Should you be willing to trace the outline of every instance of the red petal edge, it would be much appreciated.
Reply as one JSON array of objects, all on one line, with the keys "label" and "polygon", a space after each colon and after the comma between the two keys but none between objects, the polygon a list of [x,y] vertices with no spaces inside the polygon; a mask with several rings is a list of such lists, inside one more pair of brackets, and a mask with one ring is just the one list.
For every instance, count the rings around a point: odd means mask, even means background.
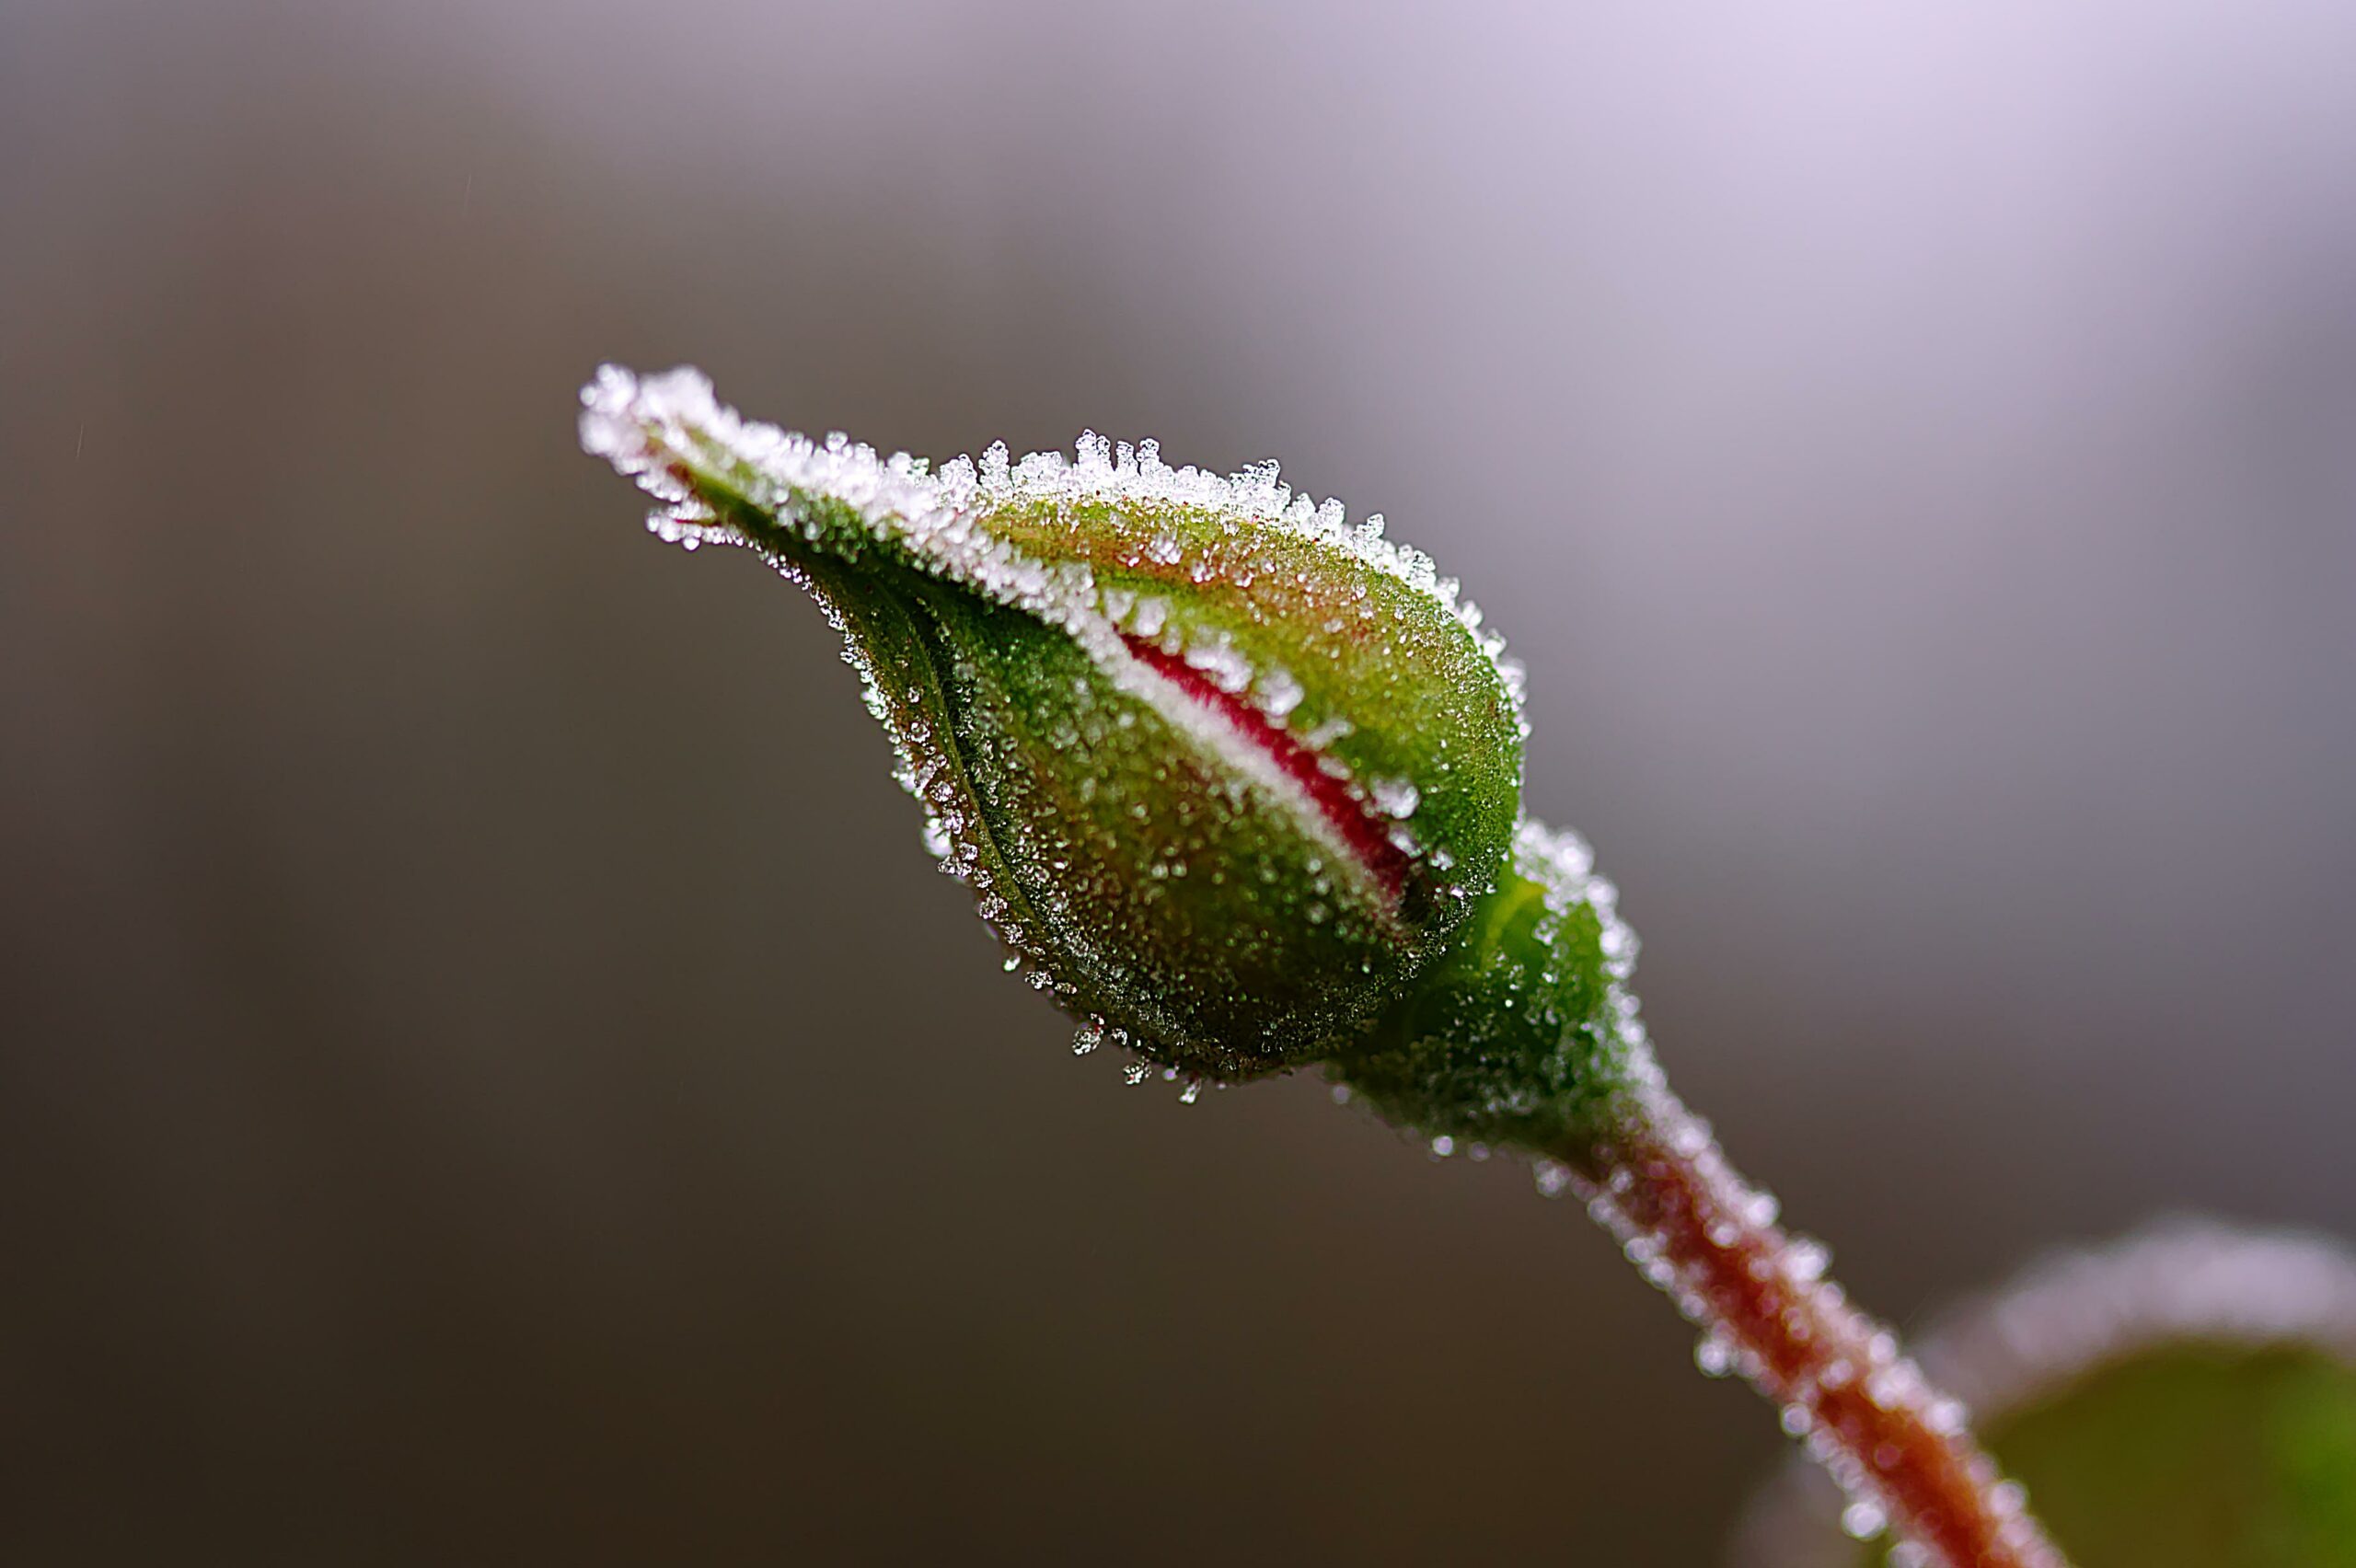
[{"label": "red petal edge", "polygon": [[1258,747],[1297,785],[1394,906],[1402,900],[1411,865],[1410,857],[1392,840],[1390,824],[1356,794],[1345,779],[1326,771],[1318,754],[1240,696],[1218,687],[1202,672],[1152,642],[1125,630],[1121,635],[1129,652],[1196,701],[1211,709],[1249,742]]}]

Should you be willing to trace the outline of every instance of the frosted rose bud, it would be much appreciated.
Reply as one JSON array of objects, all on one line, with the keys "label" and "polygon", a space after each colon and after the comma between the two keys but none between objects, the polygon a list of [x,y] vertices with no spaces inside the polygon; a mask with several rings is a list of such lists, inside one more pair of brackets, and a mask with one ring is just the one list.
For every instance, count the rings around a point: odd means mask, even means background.
[{"label": "frosted rose bud", "polygon": [[1082,1021],[1082,1048],[1107,1037],[1180,1071],[1238,1078],[1336,1053],[1434,963],[1503,870],[1517,824],[1522,733],[1515,671],[1425,558],[1281,487],[1273,463],[1226,478],[1162,464],[1155,450],[1083,437],[1076,461],[1042,454],[1010,465],[1004,447],[939,468],[831,437],[822,443],[738,419],[687,369],[643,379],[607,366],[583,393],[583,442],[658,498],[650,525],[667,539],[748,546],[812,594],[840,629],[929,822],[928,840],[1041,985]]}]

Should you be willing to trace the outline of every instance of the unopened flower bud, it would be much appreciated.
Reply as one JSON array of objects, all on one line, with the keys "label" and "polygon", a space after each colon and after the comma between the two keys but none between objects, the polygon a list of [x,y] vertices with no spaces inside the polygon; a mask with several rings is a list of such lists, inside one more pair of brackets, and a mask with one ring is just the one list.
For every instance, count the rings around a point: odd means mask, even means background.
[{"label": "unopened flower bud", "polygon": [[1155,449],[1083,438],[1076,460],[1039,455],[1011,464],[1003,447],[939,467],[833,438],[817,442],[739,419],[689,370],[640,379],[608,366],[583,393],[583,442],[657,497],[650,525],[669,539],[747,546],[813,594],[840,629],[929,822],[928,837],[1007,941],[1084,1028],[1183,1072],[1237,1078],[1334,1054],[1448,953],[1467,916],[1504,871],[1518,820],[1522,734],[1516,671],[1425,558],[1280,486],[1273,463],[1228,478],[1163,465]]}]

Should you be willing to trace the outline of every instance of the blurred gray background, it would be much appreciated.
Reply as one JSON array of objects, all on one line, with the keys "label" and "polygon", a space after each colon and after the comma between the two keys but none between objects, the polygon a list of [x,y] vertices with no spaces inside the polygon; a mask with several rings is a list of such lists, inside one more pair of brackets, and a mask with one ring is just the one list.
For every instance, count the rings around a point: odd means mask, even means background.
[{"label": "blurred gray background", "polygon": [[1639,985],[1675,1078],[1870,1304],[1904,1320],[2051,1245],[2181,1206],[2356,1232],[2349,992],[2356,910],[2356,17],[2345,5],[1290,6],[0,2],[0,1555],[12,1562],[1705,1562],[1781,1441],[1763,1405],[1692,1373],[1689,1336],[1582,1217],[1506,1163],[1438,1162],[1302,1079],[1179,1103],[1081,1059],[931,862],[819,616],[750,560],[658,547],[629,490],[574,449],[573,389],[598,361],[702,363],[750,411],[930,454],[1152,433],[1174,459],[1227,467],[1266,455],[1439,556],[1531,666],[1530,807],[1590,836],[1647,945]]}]

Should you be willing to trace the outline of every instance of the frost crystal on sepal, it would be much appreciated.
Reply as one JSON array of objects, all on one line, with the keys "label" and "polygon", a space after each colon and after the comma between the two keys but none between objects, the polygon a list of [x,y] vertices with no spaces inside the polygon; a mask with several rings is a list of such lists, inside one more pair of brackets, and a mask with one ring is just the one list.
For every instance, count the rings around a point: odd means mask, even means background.
[{"label": "frost crystal on sepal", "polygon": [[1039,454],[1013,463],[1002,446],[939,469],[832,437],[821,443],[739,419],[689,370],[641,380],[609,366],[583,394],[583,440],[663,502],[649,522],[664,538],[749,546],[813,594],[834,619],[900,755],[902,780],[929,812],[928,840],[1034,973],[1030,978],[1085,1020],[1084,1041],[1110,1039],[1184,1071],[1236,1078],[1327,1053],[1439,955],[1502,867],[1517,813],[1521,738],[1519,671],[1426,558],[1283,487],[1271,462],[1227,478],[1164,465],[1155,448],[1083,437],[1076,459]]}]

